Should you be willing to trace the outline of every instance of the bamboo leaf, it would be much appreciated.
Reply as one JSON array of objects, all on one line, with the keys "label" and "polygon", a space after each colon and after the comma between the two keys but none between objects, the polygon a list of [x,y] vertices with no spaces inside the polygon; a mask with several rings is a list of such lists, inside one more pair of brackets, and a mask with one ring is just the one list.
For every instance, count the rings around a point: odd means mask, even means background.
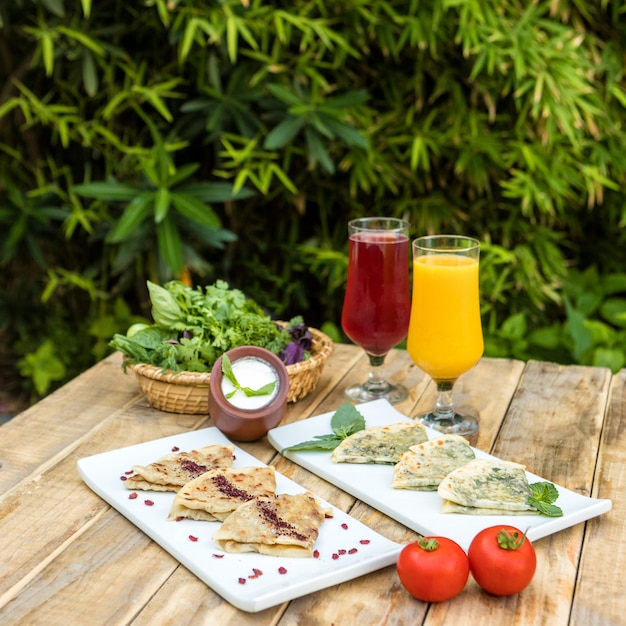
[{"label": "bamboo leaf", "polygon": [[102,200],[113,201],[126,201],[131,200],[141,191],[135,186],[118,182],[94,182],[74,185],[71,190],[77,194],[83,196]]},{"label": "bamboo leaf", "polygon": [[162,222],[157,225],[157,239],[159,252],[164,261],[169,267],[173,275],[177,276],[184,265],[182,246],[180,234],[171,216],[168,215]]},{"label": "bamboo leaf", "polygon": [[330,174],[334,173],[335,169],[334,165],[325,147],[316,132],[308,127],[305,128],[307,148],[307,154],[310,167],[314,167],[318,162],[326,172]]},{"label": "bamboo leaf", "polygon": [[49,33],[45,33],[41,35],[41,41],[42,53],[46,76],[52,76],[54,68],[54,43],[52,35]]},{"label": "bamboo leaf", "polygon": [[86,18],[89,18],[91,14],[92,2],[92,0],[81,0],[81,4],[83,11],[83,13]]},{"label": "bamboo leaf", "polygon": [[89,50],[86,50],[83,55],[83,66],[82,70],[83,78],[83,83],[86,93],[93,98],[98,92],[99,83],[95,63],[93,56]]},{"label": "bamboo leaf", "polygon": [[263,145],[265,149],[271,150],[283,147],[292,141],[294,138],[304,126],[304,120],[299,117],[292,117],[290,116],[285,119],[276,126],[267,136]]},{"label": "bamboo leaf", "polygon": [[154,212],[154,218],[156,223],[159,224],[167,217],[170,206],[170,191],[166,188],[162,187],[157,190],[155,197]]},{"label": "bamboo leaf", "polygon": [[77,42],[93,53],[101,57],[105,56],[105,49],[100,43],[81,31],[61,25],[60,25],[55,29],[64,35],[68,38]]},{"label": "bamboo leaf", "polygon": [[180,193],[171,193],[171,202],[178,212],[193,221],[203,225],[215,228],[221,228],[221,221],[211,207],[192,196]]},{"label": "bamboo leaf", "polygon": [[184,62],[187,58],[194,42],[197,32],[198,18],[192,17],[187,21],[182,40],[179,47],[179,58],[180,62]]},{"label": "bamboo leaf", "polygon": [[128,204],[121,217],[107,236],[106,241],[109,243],[119,243],[128,239],[137,233],[139,227],[151,214],[154,201],[154,193],[150,192],[145,192],[137,196]]}]

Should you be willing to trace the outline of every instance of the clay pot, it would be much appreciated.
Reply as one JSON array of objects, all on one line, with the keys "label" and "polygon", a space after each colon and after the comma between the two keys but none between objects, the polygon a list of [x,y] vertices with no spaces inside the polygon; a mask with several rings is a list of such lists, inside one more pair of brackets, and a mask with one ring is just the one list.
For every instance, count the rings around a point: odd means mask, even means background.
[{"label": "clay pot", "polygon": [[289,377],[286,367],[277,355],[263,348],[252,346],[243,346],[231,350],[226,353],[238,380],[241,385],[257,389],[270,380],[274,380],[278,383],[273,393],[247,399],[240,390],[230,400],[225,394],[234,389],[232,385],[224,376],[222,369],[222,357],[218,358],[212,369],[209,384],[209,413],[215,425],[228,437],[237,441],[256,441],[280,423],[285,414],[289,387]]}]

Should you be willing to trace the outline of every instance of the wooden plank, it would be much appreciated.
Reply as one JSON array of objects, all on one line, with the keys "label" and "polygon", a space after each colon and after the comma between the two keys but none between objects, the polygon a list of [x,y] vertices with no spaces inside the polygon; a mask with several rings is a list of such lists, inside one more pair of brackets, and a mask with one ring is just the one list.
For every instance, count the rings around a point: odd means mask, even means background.
[{"label": "wooden plank", "polygon": [[551,481],[585,495],[590,495],[596,456],[606,407],[611,379],[611,374],[608,369],[577,366],[564,366],[551,363],[532,361],[527,364],[520,387],[516,393],[500,435],[492,451],[496,456],[524,464],[527,469]]},{"label": "wooden plank", "polygon": [[[326,591],[304,597],[289,604],[280,626],[310,623],[327,624],[377,623],[396,624],[420,623],[428,616],[427,624],[435,607],[428,608],[428,604],[416,600],[405,591],[400,582],[394,565],[367,577],[362,577]],[[479,412],[481,423],[480,441],[488,443],[495,439],[517,386],[524,367],[524,363],[517,361],[483,360],[467,375],[459,391],[461,407],[471,402]],[[278,468],[305,486],[376,530],[388,538],[403,543],[413,541],[418,535],[361,502],[352,503],[354,499],[321,479],[312,476],[304,469],[295,466],[288,460],[275,461]],[[397,408],[407,415],[417,414],[419,407],[430,407],[434,399],[434,389],[430,398],[415,396]],[[413,366],[411,374],[417,385],[426,390],[428,378]],[[402,352],[407,368],[410,361],[407,352]],[[463,619],[461,610],[457,623],[473,623]],[[473,606],[476,599],[469,599],[469,607]]]},{"label": "wooden plank", "polygon": [[[67,543],[49,555],[41,555],[43,562],[39,567],[33,563],[30,577],[24,581],[20,588],[12,591],[12,598],[0,603],[0,619],[3,624],[27,624],[31,626],[65,626],[69,624],[128,624],[136,613],[148,602],[154,593],[171,575],[179,564],[143,533],[115,511],[109,509],[93,519],[93,524],[80,527]],[[55,517],[49,523],[60,526],[60,520]]]},{"label": "wooden plank", "polygon": [[[530,470],[559,484],[586,494],[590,494],[596,455],[610,381],[610,372],[601,368],[567,367],[549,363],[529,362],[525,370],[493,449],[496,456],[526,464]],[[581,549],[584,525],[580,525],[535,542],[538,561],[537,571],[531,585],[519,595],[506,598],[495,598],[483,592],[472,579],[460,597],[449,603],[433,605],[426,621],[427,626],[462,623],[500,626],[505,615],[507,625],[548,624],[555,626],[569,624],[571,600],[574,594],[577,556]]]},{"label": "wooden plank", "polygon": [[134,375],[122,375],[121,370],[121,355],[114,354],[83,373],[44,399],[0,427],[0,494],[5,492],[65,449],[110,415],[137,401],[140,397]]},{"label": "wooden plank", "polygon": [[[621,542],[624,525],[624,426],[626,371],[613,378],[611,401],[603,433],[601,429],[611,378],[606,369],[565,367],[549,364],[485,359],[460,379],[454,393],[460,406],[474,406],[481,416],[478,447],[527,464],[532,471],[575,490],[614,499],[614,511],[588,523],[583,543],[584,524],[537,542],[539,568],[531,586],[519,596],[498,599],[483,593],[472,579],[461,595],[450,602],[430,606],[414,599],[403,590],[393,566],[254,615],[242,612],[228,604],[81,483],[75,469],[76,459],[98,452],[212,425],[208,416],[187,416],[154,411],[140,395],[133,378],[125,376],[111,357],[68,386],[60,397],[40,404],[8,430],[1,426],[2,458],[11,458],[11,474],[4,489],[0,473],[0,574],[0,622],[51,625],[73,623],[113,624],[196,623],[271,625],[378,623],[395,624],[499,624],[505,616],[508,624],[623,624],[620,576],[608,577],[606,571],[619,571],[626,558]],[[278,455],[264,439],[240,446],[391,539],[408,543],[415,533]],[[288,408],[285,423],[336,409],[344,399],[343,389],[368,371],[364,354],[355,346],[337,346],[314,393]],[[399,409],[408,416],[432,402],[433,388],[404,351],[393,351],[388,360],[394,379],[408,382],[412,395]],[[5,457],[5,433],[10,431],[11,445],[27,455],[29,446],[35,458],[20,466],[14,456]],[[64,424],[61,417],[69,412],[75,424]],[[49,429],[45,415],[59,418]],[[602,448],[594,479],[597,446]],[[79,408],[73,405],[72,387],[76,390]],[[578,557],[582,549],[583,557],[577,577]],[[574,611],[570,620],[570,602],[574,597]],[[33,442],[32,432],[42,435]]]},{"label": "wooden plank", "polygon": [[143,401],[109,417],[99,426],[42,466],[41,472],[37,472],[0,497],[0,536],[4,539],[0,544],[0,591],[5,592],[18,587],[39,564],[51,558],[78,534],[81,528],[110,507],[83,483],[76,469],[78,459],[105,451],[190,430],[196,429],[207,417],[171,414],[153,410]]},{"label": "wooden plank", "polygon": [[626,604],[623,586],[623,571],[626,560],[626,544],[624,540],[626,525],[626,370],[622,370],[612,378],[610,399],[601,442],[593,491],[594,497],[609,498],[613,503],[611,512],[587,522],[582,555],[578,573],[577,584],[572,613],[572,624],[582,624],[590,626],[620,626],[626,622]]},{"label": "wooden plank", "polygon": [[[469,438],[471,444],[481,450],[490,451],[518,384],[525,366],[522,361],[505,359],[481,359],[477,365],[458,379],[453,390],[453,399],[458,412],[462,414],[467,413],[475,415],[479,421],[479,432]],[[416,416],[429,411],[435,406],[436,390],[434,383],[430,381],[425,393],[421,396],[415,407],[407,414],[411,416]]]}]

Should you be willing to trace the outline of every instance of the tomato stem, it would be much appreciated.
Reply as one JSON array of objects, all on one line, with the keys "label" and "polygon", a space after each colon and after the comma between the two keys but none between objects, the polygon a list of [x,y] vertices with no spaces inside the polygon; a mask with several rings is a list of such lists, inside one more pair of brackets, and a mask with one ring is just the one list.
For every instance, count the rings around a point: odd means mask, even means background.
[{"label": "tomato stem", "polygon": [[515,550],[520,548],[523,544],[528,530],[521,534],[517,531],[508,531],[505,529],[501,529],[497,535],[497,539],[499,547],[506,550]]},{"label": "tomato stem", "polygon": [[416,542],[419,546],[421,548],[426,551],[430,552],[435,550],[439,548],[439,543],[435,537],[429,537],[419,536]]}]

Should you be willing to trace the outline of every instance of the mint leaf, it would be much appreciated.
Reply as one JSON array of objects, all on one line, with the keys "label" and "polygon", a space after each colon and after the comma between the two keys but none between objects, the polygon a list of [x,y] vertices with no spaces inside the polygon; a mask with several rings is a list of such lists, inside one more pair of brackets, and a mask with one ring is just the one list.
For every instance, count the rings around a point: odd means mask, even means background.
[{"label": "mint leaf", "polygon": [[243,387],[241,388],[247,397],[256,396],[268,395],[272,393],[276,385],[276,382],[271,382],[255,390],[248,387]]},{"label": "mint leaf", "polygon": [[318,435],[312,440],[307,441],[285,448],[290,451],[313,450],[324,451],[333,450],[342,440],[355,433],[365,428],[365,419],[360,413],[351,403],[347,401],[338,408],[331,418],[331,427],[334,434]]},{"label": "mint leaf", "polygon": [[528,502],[538,511],[542,514],[551,517],[559,517],[563,516],[563,511],[558,506],[540,501],[532,497],[529,497]]},{"label": "mint leaf", "polygon": [[229,358],[227,354],[222,355],[222,374],[233,384],[236,389],[235,390],[239,389],[239,384],[236,378],[232,369],[232,365]]},{"label": "mint leaf", "polygon": [[365,420],[358,410],[350,402],[346,401],[337,410],[333,415],[331,419],[331,427],[334,432],[341,440],[365,428]]},{"label": "mint leaf", "polygon": [[542,514],[551,517],[559,517],[563,515],[563,511],[557,506],[553,504],[558,498],[558,491],[552,483],[546,482],[530,483],[531,496],[527,499],[529,504]]},{"label": "mint leaf", "polygon": [[235,389],[224,396],[229,399],[239,390],[243,392],[246,397],[268,395],[272,393],[276,385],[276,382],[271,382],[256,390],[248,387],[242,387],[236,378],[232,369],[232,365],[227,354],[222,355],[222,374],[232,383]]}]

